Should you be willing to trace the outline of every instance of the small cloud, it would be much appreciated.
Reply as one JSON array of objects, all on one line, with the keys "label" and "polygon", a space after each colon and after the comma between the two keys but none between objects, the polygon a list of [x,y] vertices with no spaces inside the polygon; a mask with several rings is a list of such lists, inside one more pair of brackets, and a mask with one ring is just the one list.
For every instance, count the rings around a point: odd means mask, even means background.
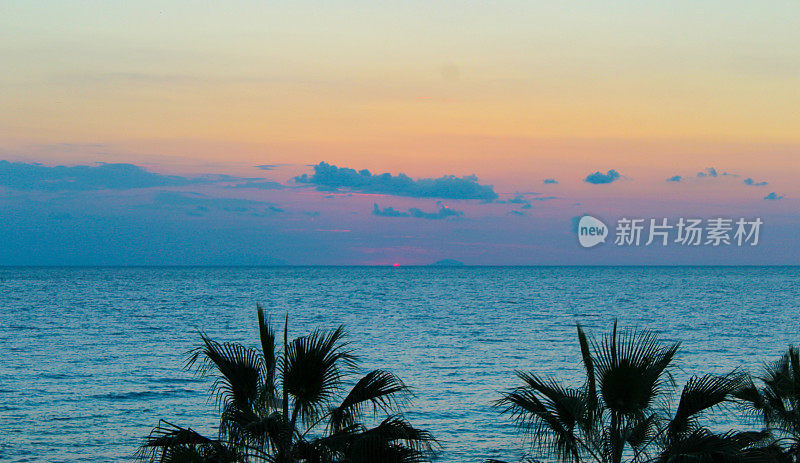
[{"label": "small cloud", "polygon": [[474,175],[459,177],[452,175],[446,175],[439,178],[433,178],[413,179],[402,173],[395,175],[389,173],[373,174],[365,169],[359,171],[349,168],[334,166],[323,161],[313,167],[315,172],[311,175],[305,174],[294,178],[299,183],[312,184],[321,190],[334,192],[342,188],[360,192],[412,197],[426,197],[456,199],[478,199],[486,201],[492,201],[497,198],[492,185],[483,185],[478,182],[478,178]]},{"label": "small cloud", "polygon": [[700,178],[709,177],[714,178],[718,177],[718,174],[715,168],[711,167],[710,167],[705,170],[706,171],[698,172],[696,177]]},{"label": "small cloud", "polygon": [[621,177],[617,171],[613,169],[604,174],[599,171],[589,175],[584,179],[584,182],[595,184],[608,184],[613,182],[617,180]]},{"label": "small cloud", "polygon": [[546,184],[556,184],[560,183],[556,180],[552,178],[546,178],[548,179],[544,179],[543,183]]},{"label": "small cloud", "polygon": [[400,211],[390,207],[381,209],[376,202],[373,206],[372,214],[381,217],[410,217],[431,220],[439,220],[451,218],[457,218],[463,215],[462,211],[455,210],[441,205],[438,211],[432,212],[427,212],[417,208],[411,208],[406,212]]},{"label": "small cloud", "polygon": [[523,194],[517,193],[513,198],[506,200],[501,200],[495,201],[498,203],[519,204],[526,204],[529,202],[525,197]]},{"label": "small cloud", "polygon": [[779,200],[783,198],[784,198],[785,195],[779,195],[774,192],[771,192],[762,199],[767,200]]},{"label": "small cloud", "polygon": [[409,211],[412,217],[425,219],[430,220],[437,220],[451,218],[456,218],[463,215],[462,211],[451,209],[445,206],[441,206],[439,210],[435,212],[426,212],[421,210],[417,208],[410,208]]},{"label": "small cloud", "polygon": [[265,164],[263,165],[257,165],[253,167],[255,167],[262,170],[274,170],[276,169],[281,165],[277,164]]},{"label": "small cloud", "polygon": [[508,213],[508,215],[523,216],[527,215],[526,214],[526,213],[521,211],[513,210]]},{"label": "small cloud", "polygon": [[242,183],[233,185],[228,188],[242,189],[249,188],[255,189],[270,190],[277,190],[284,189],[285,186],[277,182],[264,180],[266,181],[249,181]]},{"label": "small cloud", "polygon": [[675,175],[666,179],[667,182],[681,182],[683,179],[683,177],[679,175]]},{"label": "small cloud", "polygon": [[410,214],[406,212],[402,212],[397,210],[392,207],[388,207],[381,209],[377,203],[374,202],[372,214],[377,216],[384,217],[410,217]]},{"label": "small cloud", "polygon": [[286,212],[285,210],[273,204],[257,201],[233,198],[219,198],[197,193],[186,193],[170,191],[165,191],[157,193],[154,198],[152,207],[169,210],[178,210],[192,216],[204,216],[210,213],[218,213],[262,217]]},{"label": "small cloud", "polygon": [[764,186],[768,185],[768,182],[764,181],[758,182],[755,181],[751,178],[747,178],[742,182],[745,184],[749,186]]},{"label": "small cloud", "polygon": [[532,207],[533,206],[529,203],[522,205],[521,208],[522,209],[531,209]]},{"label": "small cloud", "polygon": [[156,187],[179,186],[241,180],[234,177],[219,175],[191,178],[150,172],[136,165],[120,163],[103,163],[96,165],[58,166],[51,167],[36,163],[11,162],[0,159],[0,186],[21,190],[58,191],[121,190]]},{"label": "small cloud", "polygon": [[539,196],[541,197],[536,197],[530,198],[531,200],[538,201],[547,201],[551,200],[558,199],[558,197],[552,196]]}]

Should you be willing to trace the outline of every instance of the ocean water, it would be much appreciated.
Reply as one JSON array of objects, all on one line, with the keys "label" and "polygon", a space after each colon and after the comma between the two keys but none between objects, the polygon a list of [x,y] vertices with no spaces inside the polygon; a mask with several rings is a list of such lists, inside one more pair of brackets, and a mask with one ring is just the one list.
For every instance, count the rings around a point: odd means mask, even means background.
[{"label": "ocean water", "polygon": [[800,268],[634,268],[440,268],[277,267],[266,268],[0,268],[0,462],[130,462],[138,444],[160,418],[212,434],[216,423],[215,404],[207,398],[212,382],[182,369],[188,350],[198,344],[201,329],[217,340],[238,341],[257,346],[255,302],[279,319],[288,312],[290,336],[344,324],[363,368],[390,368],[413,388],[415,397],[406,414],[416,425],[432,430],[442,445],[441,462],[479,462],[486,458],[516,459],[526,448],[511,421],[491,406],[501,391],[516,384],[514,370],[531,370],[580,384],[581,372],[574,323],[579,322],[595,335],[607,332],[616,317],[622,326],[655,329],[665,341],[682,341],[675,376],[679,384],[691,375],[742,368],[757,371],[764,362],[776,358],[790,343],[800,344]]}]

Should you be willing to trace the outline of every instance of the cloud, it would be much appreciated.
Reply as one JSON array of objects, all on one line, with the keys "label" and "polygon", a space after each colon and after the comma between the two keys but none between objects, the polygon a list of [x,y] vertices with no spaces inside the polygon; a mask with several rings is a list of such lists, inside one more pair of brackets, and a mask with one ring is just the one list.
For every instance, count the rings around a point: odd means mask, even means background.
[{"label": "cloud", "polygon": [[719,173],[714,167],[710,167],[705,169],[705,171],[698,172],[696,175],[699,178],[706,178],[704,177],[712,178],[716,178],[720,176],[738,177],[739,175],[726,172]]},{"label": "cloud", "polygon": [[556,180],[552,178],[546,178],[548,179],[544,179],[543,183],[546,184],[556,184],[560,183]]},{"label": "cloud", "polygon": [[599,171],[589,175],[584,179],[584,182],[595,184],[608,184],[613,182],[619,179],[620,175],[617,171],[613,169],[604,174]]},{"label": "cloud", "polygon": [[249,188],[267,190],[278,190],[286,188],[285,186],[277,182],[265,180],[261,181],[249,181],[242,183],[233,185],[228,188],[240,189]]},{"label": "cloud", "polygon": [[419,179],[415,180],[401,173],[396,176],[388,173],[374,175],[365,169],[358,171],[349,168],[339,167],[323,162],[313,166],[315,173],[311,175],[305,174],[294,178],[298,183],[313,184],[321,190],[335,191],[341,188],[345,188],[360,192],[412,197],[429,197],[453,199],[476,199],[491,201],[497,198],[492,185],[481,185],[475,175],[460,177],[452,175],[446,175],[439,178]]},{"label": "cloud", "polygon": [[[531,201],[546,201],[555,199],[559,199],[554,196],[535,196],[540,194],[538,193],[517,193],[513,198],[505,200],[498,200],[494,202],[504,204],[520,204],[522,209],[531,209]],[[526,195],[533,196],[529,198]]]},{"label": "cloud", "polygon": [[257,165],[253,167],[255,167],[262,170],[273,170],[277,169],[280,165],[276,164],[266,164],[264,165]]},{"label": "cloud", "polygon": [[679,175],[676,175],[672,177],[666,179],[667,182],[681,182],[683,179],[683,177]]},{"label": "cloud", "polygon": [[192,178],[154,173],[132,164],[108,164],[48,167],[38,163],[11,162],[3,160],[0,163],[0,186],[21,190],[56,191],[80,191],[109,189],[114,190],[189,185],[233,180],[235,177],[223,176],[209,176]]},{"label": "cloud", "polygon": [[527,204],[530,202],[525,198],[526,197],[522,194],[517,193],[513,198],[506,200],[500,200],[496,202],[500,203],[519,204]]},{"label": "cloud", "polygon": [[747,178],[742,182],[745,184],[751,186],[764,186],[768,185],[768,182],[764,181],[759,182],[755,182],[752,178]]},{"label": "cloud", "polygon": [[525,212],[521,211],[513,210],[508,213],[508,215],[523,216],[527,215],[526,214]]},{"label": "cloud", "polygon": [[275,204],[265,202],[234,198],[223,198],[213,197],[197,193],[188,193],[169,191],[156,193],[152,206],[161,209],[175,209],[191,216],[203,216],[213,213],[222,213],[260,217],[283,213],[286,211]]},{"label": "cloud", "polygon": [[410,214],[406,212],[402,212],[397,210],[392,207],[387,207],[381,210],[377,203],[374,203],[373,211],[373,215],[384,217],[410,217]]},{"label": "cloud", "polygon": [[429,213],[416,208],[410,208],[409,211],[412,217],[433,220],[446,219],[451,217],[456,218],[462,216],[464,213],[461,211],[451,209],[445,206],[441,206],[439,210],[435,212]]},{"label": "cloud", "polygon": [[784,198],[785,195],[779,195],[774,192],[771,192],[762,199],[767,200],[779,200],[783,198]]},{"label": "cloud", "polygon": [[427,212],[417,208],[411,208],[406,212],[397,210],[392,207],[388,207],[381,209],[376,202],[373,206],[372,214],[381,217],[410,217],[431,220],[439,220],[451,218],[456,218],[463,216],[463,212],[449,208],[445,206],[441,205],[438,211],[432,212]]},{"label": "cloud", "polygon": [[697,177],[701,178],[706,177],[710,177],[714,178],[718,177],[718,174],[715,168],[711,167],[710,167],[705,170],[706,171],[699,172],[697,173]]}]

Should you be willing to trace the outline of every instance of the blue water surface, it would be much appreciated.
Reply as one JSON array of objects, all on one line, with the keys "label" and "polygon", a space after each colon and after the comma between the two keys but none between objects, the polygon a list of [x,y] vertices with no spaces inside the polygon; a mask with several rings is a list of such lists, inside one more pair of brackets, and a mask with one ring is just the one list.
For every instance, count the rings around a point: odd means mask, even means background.
[{"label": "blue water surface", "polygon": [[160,418],[213,434],[217,418],[214,402],[207,400],[211,382],[182,369],[188,350],[198,344],[200,330],[219,340],[239,341],[257,346],[255,303],[259,302],[278,319],[289,313],[291,336],[344,323],[364,369],[390,368],[413,387],[415,397],[406,414],[416,425],[432,430],[442,445],[441,462],[478,462],[486,458],[517,459],[526,449],[512,422],[491,406],[501,390],[516,385],[514,370],[533,370],[579,384],[582,373],[575,333],[576,321],[595,334],[607,332],[616,317],[622,325],[656,330],[665,341],[682,341],[675,377],[679,384],[693,374],[744,368],[757,371],[765,361],[775,359],[790,343],[800,344],[800,272],[798,268],[628,267],[453,267],[270,267],[258,268],[0,268],[0,462],[130,462],[138,444]]}]

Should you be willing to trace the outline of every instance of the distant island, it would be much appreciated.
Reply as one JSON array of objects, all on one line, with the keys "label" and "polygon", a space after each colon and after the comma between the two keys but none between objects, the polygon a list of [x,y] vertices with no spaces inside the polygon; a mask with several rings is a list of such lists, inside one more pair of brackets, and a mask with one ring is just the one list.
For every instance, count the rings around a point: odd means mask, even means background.
[{"label": "distant island", "polygon": [[466,265],[462,262],[457,260],[451,259],[442,259],[430,265],[435,266],[463,266]]}]

